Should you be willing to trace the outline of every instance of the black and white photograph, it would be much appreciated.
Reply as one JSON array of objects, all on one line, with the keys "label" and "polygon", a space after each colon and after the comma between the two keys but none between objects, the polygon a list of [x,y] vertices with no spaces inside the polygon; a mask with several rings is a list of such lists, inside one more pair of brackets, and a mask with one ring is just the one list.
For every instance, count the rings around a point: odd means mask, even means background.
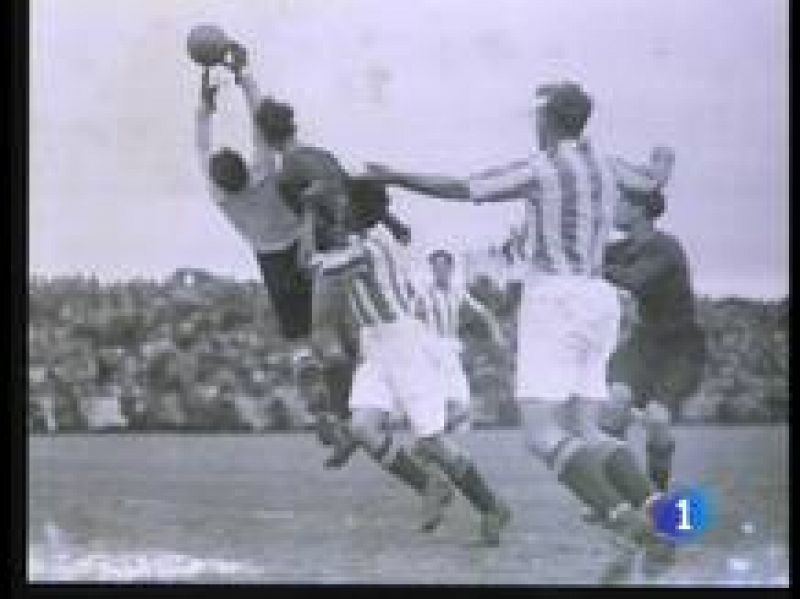
[{"label": "black and white photograph", "polygon": [[27,396],[21,430],[27,425],[26,578],[29,583],[733,587],[790,587],[789,354],[789,0],[114,0],[30,0],[28,17]]}]

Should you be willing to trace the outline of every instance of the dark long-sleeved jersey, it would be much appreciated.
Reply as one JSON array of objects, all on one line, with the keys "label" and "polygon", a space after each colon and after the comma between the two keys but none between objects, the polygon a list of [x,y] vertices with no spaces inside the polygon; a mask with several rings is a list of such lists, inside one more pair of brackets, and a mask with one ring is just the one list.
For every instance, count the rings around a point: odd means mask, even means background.
[{"label": "dark long-sleeved jersey", "polygon": [[614,284],[630,292],[636,298],[641,326],[654,333],[669,334],[696,327],[694,301],[688,261],[681,245],[673,236],[660,231],[654,231],[643,239],[626,239],[607,246],[604,259],[604,272],[607,279]]}]

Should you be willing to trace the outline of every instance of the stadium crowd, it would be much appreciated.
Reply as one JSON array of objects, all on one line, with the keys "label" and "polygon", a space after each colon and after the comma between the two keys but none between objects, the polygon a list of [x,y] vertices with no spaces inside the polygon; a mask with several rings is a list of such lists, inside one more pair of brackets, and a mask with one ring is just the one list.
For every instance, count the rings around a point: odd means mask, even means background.
[{"label": "stadium crowd", "polygon": [[[279,343],[266,294],[259,283],[222,280],[201,271],[183,269],[164,282],[137,280],[105,286],[90,277],[32,278],[29,290],[29,382],[28,421],[31,432],[102,430],[264,431],[303,428],[311,424],[292,385],[289,356]],[[788,420],[788,300],[770,303],[736,299],[698,301],[699,319],[707,334],[710,358],[702,391],[684,406],[683,420],[735,422]],[[492,349],[491,343],[474,333],[468,321],[464,331],[466,367],[473,393],[475,419],[478,424],[515,424],[515,403],[511,400],[513,357]],[[480,276],[473,279],[471,291],[497,315],[511,340],[513,336],[516,289]]]}]

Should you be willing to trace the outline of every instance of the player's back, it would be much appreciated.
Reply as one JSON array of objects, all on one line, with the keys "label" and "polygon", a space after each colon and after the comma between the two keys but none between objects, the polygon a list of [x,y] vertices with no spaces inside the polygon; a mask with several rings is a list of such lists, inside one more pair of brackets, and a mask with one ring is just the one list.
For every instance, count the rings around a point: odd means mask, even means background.
[{"label": "player's back", "polygon": [[313,203],[315,241],[317,249],[324,250],[343,243],[346,220],[348,196],[347,175],[337,159],[328,150],[306,145],[297,145],[283,154],[278,179],[278,189],[288,206],[297,214],[302,214],[307,208],[302,195],[314,185],[319,185],[319,192]]},{"label": "player's back", "polygon": [[687,328],[693,328],[695,324],[695,313],[693,292],[691,285],[689,264],[681,244],[675,237],[665,232],[656,230],[634,250],[633,262],[642,262],[661,265],[656,275],[648,278],[647,282],[634,292],[638,301],[638,310],[643,325],[655,330],[665,332]]},{"label": "player's back", "polygon": [[529,238],[532,263],[536,272],[544,274],[598,276],[601,270],[603,249],[612,230],[614,205],[618,196],[610,161],[588,138],[577,141],[564,141],[553,152],[536,152],[526,166],[532,173],[526,209],[526,226]]}]

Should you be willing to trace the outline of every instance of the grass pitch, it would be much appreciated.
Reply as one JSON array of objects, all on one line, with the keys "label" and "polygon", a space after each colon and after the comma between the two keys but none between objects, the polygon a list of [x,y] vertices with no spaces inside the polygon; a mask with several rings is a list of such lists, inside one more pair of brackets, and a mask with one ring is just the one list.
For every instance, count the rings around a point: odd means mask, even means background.
[{"label": "grass pitch", "polygon": [[[433,534],[418,533],[419,499],[359,453],[343,471],[323,470],[324,451],[311,434],[263,435],[116,435],[31,437],[29,447],[28,578],[33,581],[231,582],[597,585],[615,554],[607,533],[579,520],[576,500],[554,482],[550,473],[523,450],[521,430],[486,430],[467,433],[462,439],[488,478],[515,513],[499,548],[478,547],[478,517],[460,497],[451,508],[444,524]],[[784,426],[724,428],[684,427],[677,431],[676,477],[682,482],[702,485],[710,494],[717,519],[700,542],[681,549],[676,567],[652,584],[789,586],[788,545],[788,429]],[[634,435],[634,444],[641,448],[641,435]]]}]

